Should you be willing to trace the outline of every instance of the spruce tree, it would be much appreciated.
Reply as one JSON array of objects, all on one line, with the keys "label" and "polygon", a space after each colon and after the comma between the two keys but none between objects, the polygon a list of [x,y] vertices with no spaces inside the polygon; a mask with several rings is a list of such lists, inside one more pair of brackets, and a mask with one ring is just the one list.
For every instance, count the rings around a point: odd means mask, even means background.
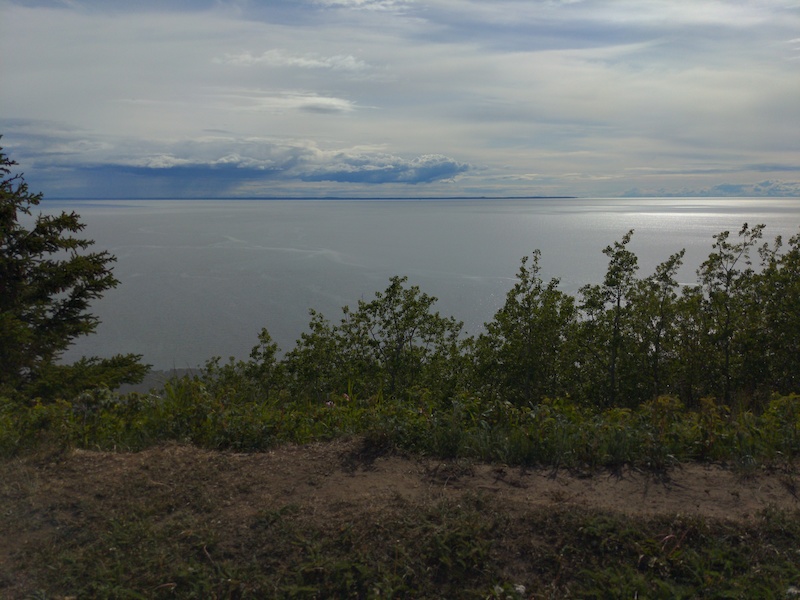
[{"label": "spruce tree", "polygon": [[119,283],[111,271],[115,257],[106,251],[90,251],[93,241],[78,236],[85,226],[75,212],[53,215],[33,214],[33,208],[40,204],[43,194],[31,192],[22,174],[11,174],[15,163],[0,148],[0,395],[20,395],[67,396],[98,384],[114,387],[120,384],[141,380],[147,370],[137,355],[123,355],[107,360],[93,358],[80,361],[82,376],[77,382],[69,367],[58,364],[59,358],[76,338],[93,333],[100,321],[89,311],[90,304]]}]

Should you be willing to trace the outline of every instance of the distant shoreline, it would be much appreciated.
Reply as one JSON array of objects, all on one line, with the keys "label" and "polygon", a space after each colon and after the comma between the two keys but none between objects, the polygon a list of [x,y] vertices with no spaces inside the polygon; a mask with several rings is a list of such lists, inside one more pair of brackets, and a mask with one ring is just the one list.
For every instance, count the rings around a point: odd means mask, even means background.
[{"label": "distant shoreline", "polygon": [[237,197],[232,196],[224,197],[185,197],[181,198],[169,197],[115,197],[111,198],[103,197],[73,197],[47,196],[46,200],[80,200],[84,201],[97,200],[109,201],[114,200],[122,200],[126,201],[135,200],[210,201],[233,200],[320,200],[329,201],[343,200],[350,201],[357,200],[372,201],[395,200],[409,201],[426,200],[530,200],[555,199],[581,199],[577,196],[441,196],[419,197],[390,196],[384,197],[363,197],[329,196],[318,197],[310,196],[259,196]]}]

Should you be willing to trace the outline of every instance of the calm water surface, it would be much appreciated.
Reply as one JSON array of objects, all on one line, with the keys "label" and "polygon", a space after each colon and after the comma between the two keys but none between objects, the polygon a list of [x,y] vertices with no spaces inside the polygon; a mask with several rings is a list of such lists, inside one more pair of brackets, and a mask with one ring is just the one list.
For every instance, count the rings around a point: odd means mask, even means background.
[{"label": "calm water surface", "polygon": [[85,354],[104,356],[128,352],[140,353],[157,368],[194,367],[214,355],[246,357],[261,327],[267,327],[284,351],[290,349],[308,323],[308,308],[314,308],[333,321],[339,321],[342,305],[353,305],[385,288],[391,275],[408,275],[410,283],[439,298],[438,311],[464,321],[468,333],[477,333],[502,304],[523,256],[540,248],[545,278],[560,277],[562,289],[574,294],[582,284],[601,281],[608,261],[601,251],[631,228],[636,230],[630,248],[639,255],[640,275],[645,276],[670,255],[684,247],[688,251],[680,278],[685,283],[695,282],[695,269],[711,251],[712,235],[726,229],[735,235],[743,223],[766,223],[767,240],[781,234],[786,239],[800,230],[800,199],[568,199],[415,201],[411,200],[109,201],[44,201],[43,211],[76,210],[87,225],[86,235],[118,257],[114,272],[122,284],[95,304],[94,311],[103,319],[97,334],[78,342],[65,356],[69,361]]}]

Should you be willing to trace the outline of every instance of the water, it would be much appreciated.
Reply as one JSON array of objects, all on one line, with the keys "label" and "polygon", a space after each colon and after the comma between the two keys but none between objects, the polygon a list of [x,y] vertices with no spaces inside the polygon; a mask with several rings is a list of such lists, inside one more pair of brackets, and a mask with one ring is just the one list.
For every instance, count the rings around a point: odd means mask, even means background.
[{"label": "water", "polygon": [[353,305],[386,288],[391,275],[408,275],[409,282],[440,299],[436,306],[441,313],[464,321],[467,332],[474,335],[502,304],[523,256],[540,248],[545,278],[560,277],[563,290],[574,294],[582,284],[601,281],[608,261],[601,250],[631,229],[636,229],[630,247],[639,257],[642,277],[652,272],[656,265],[681,248],[688,250],[680,279],[687,284],[695,282],[695,269],[711,251],[712,235],[726,229],[735,234],[743,223],[765,223],[767,240],[779,234],[787,239],[800,228],[800,199],[691,199],[382,200],[136,201],[44,201],[43,211],[76,210],[87,225],[86,235],[118,257],[114,272],[122,284],[92,306],[102,322],[96,334],[79,341],[65,356],[68,361],[86,355],[109,356],[116,353],[141,353],[146,361],[161,369],[195,367],[214,355],[246,357],[261,328],[266,326],[284,351],[291,348],[308,323],[308,308],[314,308],[333,321],[340,319],[342,305]]}]

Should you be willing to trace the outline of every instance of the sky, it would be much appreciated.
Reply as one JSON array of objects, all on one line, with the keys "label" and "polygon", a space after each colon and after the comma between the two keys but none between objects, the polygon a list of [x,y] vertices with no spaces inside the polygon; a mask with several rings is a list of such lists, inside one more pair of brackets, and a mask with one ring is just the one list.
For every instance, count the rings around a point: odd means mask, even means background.
[{"label": "sky", "polygon": [[591,197],[650,196],[800,196],[800,0],[429,0],[0,0],[0,143],[33,188],[49,197],[403,197],[560,195]]}]

